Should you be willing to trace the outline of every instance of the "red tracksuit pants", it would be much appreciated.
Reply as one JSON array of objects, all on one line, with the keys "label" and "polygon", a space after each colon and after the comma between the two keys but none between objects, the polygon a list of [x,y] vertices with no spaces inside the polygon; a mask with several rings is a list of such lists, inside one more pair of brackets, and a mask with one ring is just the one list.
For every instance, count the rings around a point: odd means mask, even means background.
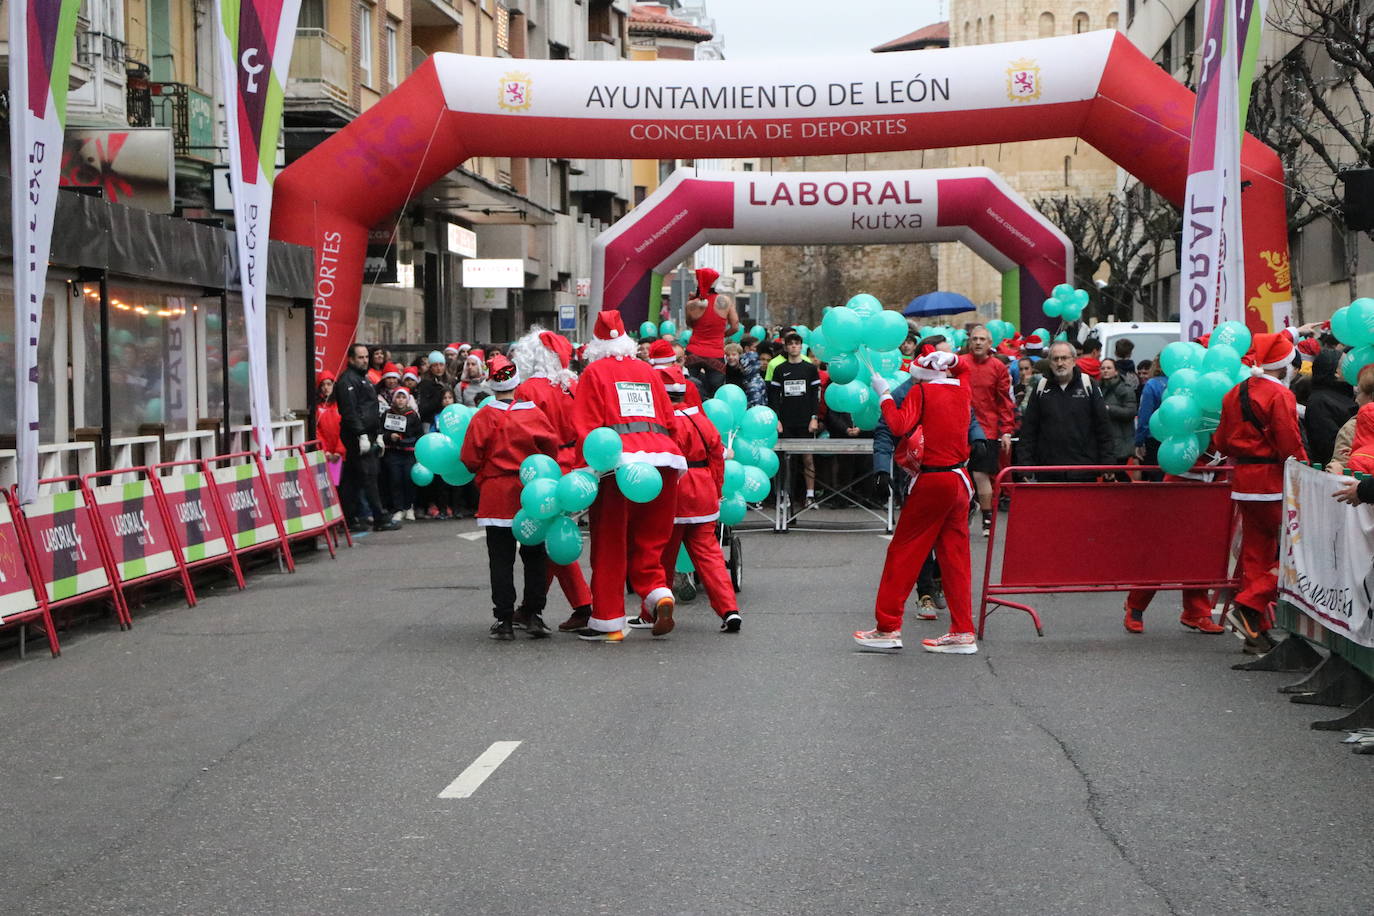
[{"label": "red tracksuit pants", "polygon": [[1236,500],[1240,511],[1241,533],[1241,546],[1238,573],[1240,589],[1235,599],[1236,603],[1262,613],[1266,626],[1272,626],[1273,620],[1268,606],[1277,599],[1280,531],[1283,519],[1283,504],[1282,500],[1266,501]]},{"label": "red tracksuit pants", "polygon": [[919,475],[905,502],[891,542],[888,547],[875,604],[877,629],[887,632],[900,631],[907,601],[916,583],[924,561],[934,547],[940,567],[951,618],[951,633],[974,633],[971,609],[971,570],[968,519],[970,489],[964,472],[927,472]]},{"label": "red tracksuit pants", "polygon": [[659,468],[663,481],[662,492],[649,503],[640,504],[626,500],[611,474],[601,480],[598,496],[590,509],[591,586],[593,614],[589,624],[592,629],[608,633],[625,628],[625,586],[627,579],[640,599],[652,605],[659,599],[652,592],[671,597],[671,576],[665,577],[662,559],[663,550],[672,534],[679,472],[672,468]]},{"label": "red tracksuit pants", "polygon": [[662,554],[662,563],[664,574],[670,583],[676,570],[676,562],[680,546],[684,546],[706,591],[712,608],[720,618],[738,610],[735,593],[725,563],[721,548],[716,538],[716,522],[674,524],[672,535]]},{"label": "red tracksuit pants", "polygon": [[580,566],[576,561],[567,565],[558,565],[548,560],[547,565],[548,581],[550,585],[556,577],[570,607],[574,610],[592,604],[592,596]]}]

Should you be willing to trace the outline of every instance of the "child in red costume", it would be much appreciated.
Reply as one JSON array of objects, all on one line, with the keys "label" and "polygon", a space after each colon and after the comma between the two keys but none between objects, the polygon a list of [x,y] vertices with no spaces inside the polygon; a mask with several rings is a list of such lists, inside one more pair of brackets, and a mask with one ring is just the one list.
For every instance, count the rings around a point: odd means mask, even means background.
[{"label": "child in red costume", "polygon": [[[662,557],[665,578],[672,581],[680,546],[685,546],[706,591],[712,607],[720,619],[722,632],[739,633],[742,621],[735,594],[716,535],[716,528],[724,479],[725,450],[718,432],[699,406],[688,406],[685,400],[691,387],[681,369],[671,364],[659,368],[667,391],[676,408],[674,415],[674,438],[687,462],[687,469],[678,483],[673,533],[665,547]],[[630,628],[649,628],[655,621],[643,613],[629,621]]]},{"label": "child in red costume", "polygon": [[[462,463],[475,473],[480,495],[477,522],[485,528],[495,622],[489,636],[499,640],[514,640],[513,623],[516,615],[514,570],[517,547],[511,524],[520,507],[522,484],[519,477],[520,464],[532,454],[557,455],[558,437],[546,416],[532,401],[514,402],[514,392],[519,380],[514,364],[501,355],[493,358],[489,380],[495,399],[473,416],[465,435],[461,455]],[[519,611],[530,638],[544,638],[551,632],[541,617],[547,596],[546,555],[543,544],[517,546],[524,569],[524,592]]]},{"label": "child in red costume", "polygon": [[[538,405],[553,425],[559,440],[557,459],[563,474],[573,469],[576,461],[577,437],[574,419],[574,395],[576,376],[569,368],[572,352],[571,343],[564,337],[536,326],[511,346],[511,354],[524,380],[515,390],[516,400],[533,402]],[[592,611],[592,596],[580,566],[576,561],[565,566],[550,562],[547,566],[550,580],[556,577],[572,611],[571,617],[558,626],[562,632],[587,627]]]},{"label": "child in red costume", "polygon": [[951,619],[951,631],[942,637],[921,640],[923,650],[947,654],[973,654],[977,652],[971,613],[971,573],[967,506],[974,490],[965,467],[969,454],[968,435],[971,400],[970,390],[948,375],[959,362],[954,354],[929,348],[914,361],[911,373],[921,384],[913,386],[900,407],[896,406],[884,378],[875,372],[871,381],[880,398],[881,416],[900,444],[919,428],[924,434],[924,444],[920,459],[920,473],[915,477],[888,550],[875,603],[876,629],[853,633],[855,641],[869,650],[902,648],[901,627],[905,606],[924,562],[934,547],[942,573]]},{"label": "child in red costume", "polygon": [[641,610],[653,614],[653,635],[663,636],[673,629],[673,594],[663,573],[661,554],[672,533],[678,475],[687,465],[672,436],[673,410],[659,374],[636,357],[636,343],[626,333],[619,311],[608,310],[598,313],[593,339],[583,348],[587,364],[579,380],[574,413],[579,440],[579,467],[583,465],[580,450],[587,434],[598,427],[609,427],[621,436],[624,463],[640,461],[656,467],[662,476],[662,490],[654,500],[640,505],[624,498],[612,476],[603,478],[590,514],[593,615],[577,636],[589,640],[615,642],[623,640],[626,627],[624,589],[627,578],[641,600]]},{"label": "child in red costume", "polygon": [[1255,335],[1252,347],[1252,377],[1233,388],[1223,399],[1221,416],[1213,442],[1236,466],[1232,479],[1232,498],[1239,508],[1241,521],[1241,552],[1238,574],[1242,585],[1226,618],[1245,643],[1246,652],[1266,653],[1275,644],[1267,634],[1273,623],[1270,605],[1276,600],[1280,529],[1282,522],[1283,463],[1289,457],[1307,460],[1298,419],[1296,398],[1284,381],[1296,352],[1291,335],[1284,333]]}]

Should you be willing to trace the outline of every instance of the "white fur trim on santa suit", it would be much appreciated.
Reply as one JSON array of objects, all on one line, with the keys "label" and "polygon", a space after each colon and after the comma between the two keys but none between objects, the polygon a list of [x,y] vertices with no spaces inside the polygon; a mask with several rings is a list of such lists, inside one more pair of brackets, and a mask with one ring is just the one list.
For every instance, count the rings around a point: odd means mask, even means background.
[{"label": "white fur trim on santa suit", "polygon": [[600,619],[593,617],[588,622],[589,628],[598,632],[613,632],[624,631],[626,628],[626,618],[622,613],[621,617],[609,619]]},{"label": "white fur trim on santa suit", "polygon": [[658,587],[650,591],[641,602],[641,607],[646,611],[652,611],[661,599],[673,599],[673,593],[671,589],[664,587]]},{"label": "white fur trim on santa suit", "polygon": [[637,345],[633,338],[626,335],[610,340],[594,338],[585,345],[583,353],[585,363],[589,364],[603,358],[609,357],[620,358],[633,358],[637,350]]},{"label": "white fur trim on santa suit", "polygon": [[659,468],[674,468],[680,471],[687,471],[686,459],[682,455],[669,453],[635,451],[637,452],[623,452],[622,457],[622,464],[637,461],[647,463]]},{"label": "white fur trim on santa suit", "polygon": [[680,409],[676,409],[673,413],[677,416],[687,417],[695,415],[700,412],[700,408],[695,406]]},{"label": "white fur trim on santa suit", "polygon": [[496,527],[511,528],[513,525],[513,519],[492,518],[485,518],[479,517],[475,520],[479,526],[486,527]]},{"label": "white fur trim on santa suit", "polygon": [[538,406],[534,402],[528,401],[513,402],[503,401],[499,399],[494,399],[485,406],[503,411],[533,409]]},{"label": "white fur trim on santa suit", "polygon": [[501,392],[513,391],[520,384],[521,380],[518,372],[509,379],[505,381],[499,381],[492,379],[488,379],[487,384],[492,391]]},{"label": "white fur trim on santa suit", "polygon": [[[646,361],[651,365],[656,367],[672,365],[676,362],[677,358],[676,354],[670,357],[651,358]],[[673,390],[670,386],[669,390]]]},{"label": "white fur trim on santa suit", "polygon": [[695,524],[713,522],[719,519],[719,511],[708,516],[690,517],[674,517],[674,523],[679,525],[688,524]]}]

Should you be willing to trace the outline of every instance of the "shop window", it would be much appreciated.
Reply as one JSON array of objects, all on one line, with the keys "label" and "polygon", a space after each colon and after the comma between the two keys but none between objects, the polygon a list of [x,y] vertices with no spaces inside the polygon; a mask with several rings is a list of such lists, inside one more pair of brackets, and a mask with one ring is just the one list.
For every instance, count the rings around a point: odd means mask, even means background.
[{"label": "shop window", "polygon": [[[56,321],[66,322],[65,308],[60,316],[55,313],[56,291],[65,297],[65,282],[50,280],[43,301],[38,353],[39,383],[38,401],[40,428],[39,443],[54,442],[57,397],[64,396],[68,388],[66,380],[67,355],[64,347],[59,359],[54,359],[54,340],[56,336]],[[0,431],[11,433],[17,429],[16,386],[14,370],[17,351],[13,333],[15,326],[15,309],[12,281],[9,276],[0,277]],[[65,428],[60,439],[66,441]]]},{"label": "shop window", "polygon": [[197,344],[192,302],[184,297],[135,285],[121,285],[112,282],[108,286],[109,303],[110,355],[109,373],[112,435],[116,437],[138,435],[143,424],[164,424],[170,429],[184,430],[193,427],[196,369],[202,350]]}]

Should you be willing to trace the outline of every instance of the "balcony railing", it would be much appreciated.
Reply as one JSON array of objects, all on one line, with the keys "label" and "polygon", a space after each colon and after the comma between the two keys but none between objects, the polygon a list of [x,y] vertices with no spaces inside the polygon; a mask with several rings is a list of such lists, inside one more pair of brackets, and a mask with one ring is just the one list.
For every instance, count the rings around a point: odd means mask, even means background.
[{"label": "balcony railing", "polygon": [[76,60],[80,65],[94,68],[99,60],[103,59],[107,67],[121,67],[125,59],[125,42],[103,33],[90,31],[77,31],[76,36]]},{"label": "balcony railing", "polygon": [[297,29],[290,67],[287,94],[288,98],[326,98],[348,106],[350,101],[348,56],[344,44],[321,28]]}]

